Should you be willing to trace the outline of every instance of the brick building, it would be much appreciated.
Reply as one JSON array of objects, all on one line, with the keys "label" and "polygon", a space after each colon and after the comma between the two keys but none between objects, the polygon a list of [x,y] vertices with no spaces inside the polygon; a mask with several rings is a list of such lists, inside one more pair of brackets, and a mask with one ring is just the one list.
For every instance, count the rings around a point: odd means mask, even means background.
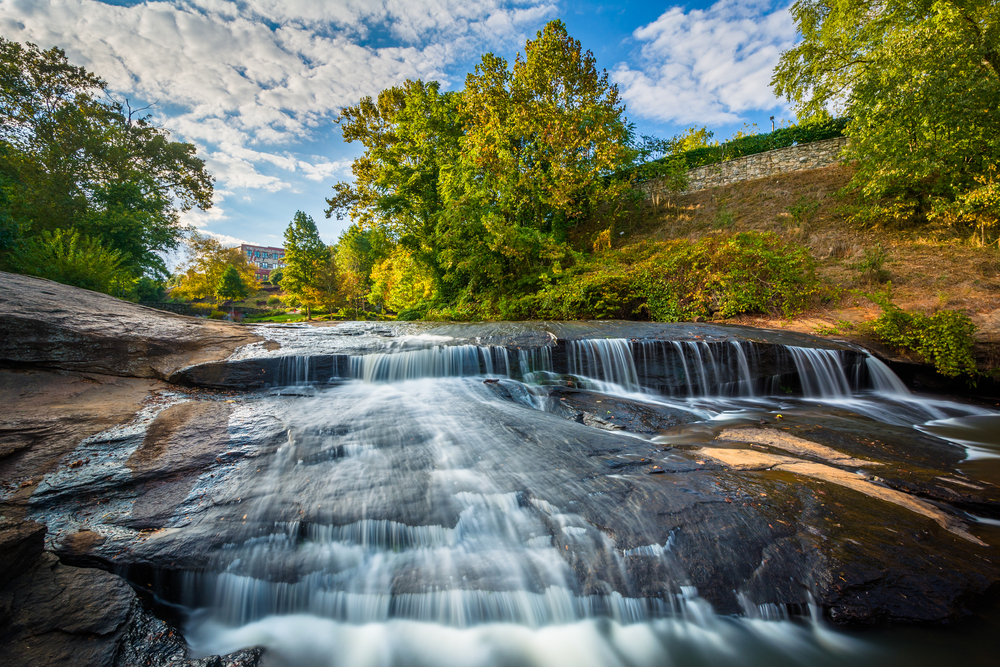
[{"label": "brick building", "polygon": [[284,260],[285,252],[284,248],[276,247],[265,247],[246,244],[242,244],[239,249],[247,258],[250,263],[256,267],[256,278],[261,281],[268,281],[272,270],[286,266]]}]

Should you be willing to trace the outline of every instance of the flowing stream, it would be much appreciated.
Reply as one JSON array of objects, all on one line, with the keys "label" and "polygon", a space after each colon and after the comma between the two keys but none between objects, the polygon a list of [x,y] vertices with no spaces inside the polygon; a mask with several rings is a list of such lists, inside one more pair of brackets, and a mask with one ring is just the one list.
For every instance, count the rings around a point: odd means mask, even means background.
[{"label": "flowing stream", "polygon": [[[736,590],[737,609],[716,610],[693,585],[674,544],[678,531],[658,532],[656,518],[635,510],[618,526],[626,478],[579,467],[596,463],[571,448],[583,440],[592,451],[628,451],[629,443],[667,445],[697,441],[731,424],[752,424],[775,415],[850,414],[852,419],[919,429],[964,445],[977,456],[997,456],[997,413],[959,402],[913,395],[884,363],[860,351],[790,345],[764,346],[738,339],[719,341],[592,338],[524,348],[427,340],[417,346],[391,346],[348,355],[321,378],[314,354],[282,357],[280,377],[259,406],[282,421],[288,437],[265,458],[241,497],[243,520],[213,552],[211,566],[184,574],[180,603],[188,615],[186,636],[197,655],[221,654],[253,645],[266,646],[266,664],[310,667],[378,665],[573,666],[919,664],[918,642],[858,636],[830,629],[806,594],[796,606]],[[642,434],[588,427],[563,407],[567,388],[601,403],[615,398],[673,418],[676,428]]]}]

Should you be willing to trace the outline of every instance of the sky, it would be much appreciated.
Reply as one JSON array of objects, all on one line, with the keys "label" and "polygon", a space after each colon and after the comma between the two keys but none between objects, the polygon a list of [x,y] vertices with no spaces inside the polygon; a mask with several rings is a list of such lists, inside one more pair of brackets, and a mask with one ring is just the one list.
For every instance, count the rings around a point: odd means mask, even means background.
[{"label": "sky", "polygon": [[0,35],[11,40],[64,49],[70,61],[106,79],[112,94],[136,107],[149,105],[155,123],[170,130],[173,139],[193,143],[216,179],[213,207],[182,214],[182,221],[229,244],[281,245],[283,232],[298,209],[313,217],[325,242],[333,243],[350,222],[325,218],[326,200],[335,181],[350,180],[350,162],[364,151],[360,145],[344,143],[335,120],[342,108],[407,79],[438,80],[445,89],[458,90],[483,53],[492,52],[511,60],[547,21],[560,17],[617,85],[638,133],[668,138],[692,126],[707,126],[722,141],[750,122],[769,130],[771,117],[793,119],[788,104],[775,98],[768,85],[779,54],[797,41],[788,0],[724,0],[673,5],[669,2],[518,0],[41,0],[0,0]]}]

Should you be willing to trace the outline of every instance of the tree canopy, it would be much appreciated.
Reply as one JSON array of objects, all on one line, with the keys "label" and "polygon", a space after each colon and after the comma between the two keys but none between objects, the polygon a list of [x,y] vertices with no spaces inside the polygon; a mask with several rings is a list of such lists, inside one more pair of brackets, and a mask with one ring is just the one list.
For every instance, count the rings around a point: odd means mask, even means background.
[{"label": "tree canopy", "polygon": [[322,304],[325,294],[330,293],[329,284],[336,281],[336,273],[330,268],[331,257],[330,250],[322,241],[313,219],[302,211],[297,211],[285,232],[285,266],[280,284],[281,288],[292,295],[307,307],[307,316],[310,320],[312,307]]},{"label": "tree canopy", "polygon": [[220,299],[227,300],[241,300],[247,298],[250,293],[250,289],[244,282],[238,270],[234,266],[230,264],[224,270],[216,286],[215,293]]},{"label": "tree canopy", "polygon": [[[392,261],[380,270],[380,290],[398,306],[403,294],[426,296],[425,280],[436,299],[500,301],[536,288],[573,262],[575,255],[566,242],[567,231],[601,207],[615,206],[632,190],[628,178],[611,177],[636,160],[632,137],[616,87],[596,67],[594,56],[569,35],[562,21],[552,21],[530,41],[512,65],[494,54],[485,54],[461,91],[442,92],[436,82],[409,81],[345,109],[340,118],[344,139],[363,143],[365,154],[353,163],[354,183],[336,183],[326,215],[349,216],[360,228],[380,228],[389,242],[401,248],[383,252],[381,262]],[[397,283],[404,278],[420,282],[404,288]]]},{"label": "tree canopy", "polygon": [[186,241],[187,261],[181,268],[183,274],[174,292],[177,296],[194,299],[216,296],[218,287],[224,275],[231,267],[239,274],[241,281],[249,291],[255,291],[260,288],[256,276],[256,269],[238,248],[225,248],[218,240],[194,231]]},{"label": "tree canopy", "polygon": [[178,247],[184,232],[177,219],[180,212],[194,208],[210,208],[214,182],[191,144],[170,141],[168,132],[154,125],[149,116],[110,96],[102,78],[70,63],[59,47],[43,51],[33,44],[24,45],[0,38],[0,188],[3,192],[0,238],[9,246],[47,230],[72,229],[123,255],[123,262],[136,278],[143,275],[165,278],[168,273],[160,252]]},{"label": "tree canopy", "polygon": [[[791,7],[803,41],[782,55],[771,82],[776,92],[795,102],[800,119],[833,111],[850,117],[846,132],[852,138],[846,153],[859,166],[852,183],[863,199],[859,219],[873,223],[909,224],[938,218],[962,221],[1000,201],[998,185],[990,176],[1000,163],[1000,4],[992,0],[800,0]],[[994,221],[1000,214],[999,207],[992,212]]]}]

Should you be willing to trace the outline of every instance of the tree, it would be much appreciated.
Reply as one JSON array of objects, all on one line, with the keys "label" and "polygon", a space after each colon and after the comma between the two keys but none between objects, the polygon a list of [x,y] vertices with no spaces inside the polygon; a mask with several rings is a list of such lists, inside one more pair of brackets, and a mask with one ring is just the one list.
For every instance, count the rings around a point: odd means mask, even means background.
[{"label": "tree", "polygon": [[24,237],[49,229],[75,229],[120,253],[135,277],[145,274],[165,278],[169,275],[160,252],[178,247],[184,232],[178,220],[179,211],[211,207],[213,180],[190,144],[169,141],[169,133],[153,125],[150,118],[131,108],[127,101],[116,101],[107,94],[105,81],[81,67],[70,64],[61,48],[42,51],[34,44],[23,45],[0,38],[0,179],[15,182],[19,186],[8,193],[8,212]]},{"label": "tree", "polygon": [[776,92],[795,102],[800,119],[835,112],[851,117],[846,132],[852,139],[844,154],[859,166],[851,183],[863,202],[857,219],[873,224],[913,224],[940,216],[957,220],[964,216],[963,202],[995,202],[995,196],[969,197],[979,187],[991,188],[984,176],[1000,163],[1000,5],[994,0],[800,0],[791,7],[803,41],[783,54],[771,82]]},{"label": "tree", "polygon": [[281,282],[281,287],[300,301],[307,308],[307,319],[311,319],[311,311],[314,305],[319,305],[316,295],[320,285],[320,268],[330,260],[330,250],[322,241],[312,218],[301,211],[297,211],[285,232],[285,265]]},{"label": "tree", "polygon": [[218,286],[223,275],[229,267],[234,267],[247,289],[255,292],[260,287],[256,277],[256,269],[239,249],[223,247],[219,241],[208,236],[193,232],[186,241],[186,247],[188,259],[183,267],[184,273],[171,295],[191,299],[205,298],[216,295]]},{"label": "tree", "polygon": [[[612,212],[631,190],[631,176],[614,178],[635,160],[630,131],[616,87],[596,67],[594,56],[568,35],[564,23],[555,20],[544,28],[510,67],[504,59],[487,53],[459,93],[441,93],[438,83],[408,82],[344,110],[340,120],[345,140],[362,142],[366,153],[353,164],[354,184],[336,183],[326,215],[349,216],[361,229],[382,228],[388,241],[399,245],[432,283],[433,298],[454,301],[492,301],[516,296],[559,274],[576,256],[565,241],[568,230],[595,211]],[[344,284],[362,284],[345,273]]]},{"label": "tree", "polygon": [[[607,178],[633,163],[631,135],[617,87],[609,82],[606,72],[598,72],[593,54],[568,35],[565,25],[556,19],[525,44],[524,56],[519,54],[511,68],[503,58],[487,53],[467,79],[460,106],[466,126],[460,168],[453,171],[447,185],[452,214],[447,228],[453,238],[446,256],[463,283],[483,278],[494,287],[529,289],[562,270],[562,263],[572,260],[565,242],[567,230],[602,206],[623,201],[633,186],[628,179]],[[459,228],[461,218],[474,220],[473,230]]]},{"label": "tree", "polygon": [[[219,299],[234,301],[246,299],[250,293],[249,289],[242,279],[239,272],[234,266],[229,264],[223,272],[216,286],[215,293]],[[235,311],[231,308],[231,314]]]},{"label": "tree", "polygon": [[351,164],[355,182],[334,184],[335,195],[328,199],[327,218],[334,214],[339,220],[348,214],[361,231],[378,228],[386,241],[400,243],[439,280],[441,276],[439,238],[437,227],[443,207],[440,183],[441,172],[458,160],[459,144],[463,131],[458,109],[459,93],[441,91],[438,82],[406,81],[402,86],[385,89],[374,99],[366,96],[356,106],[344,108],[339,120],[344,138],[347,142],[360,141],[366,153]]}]

